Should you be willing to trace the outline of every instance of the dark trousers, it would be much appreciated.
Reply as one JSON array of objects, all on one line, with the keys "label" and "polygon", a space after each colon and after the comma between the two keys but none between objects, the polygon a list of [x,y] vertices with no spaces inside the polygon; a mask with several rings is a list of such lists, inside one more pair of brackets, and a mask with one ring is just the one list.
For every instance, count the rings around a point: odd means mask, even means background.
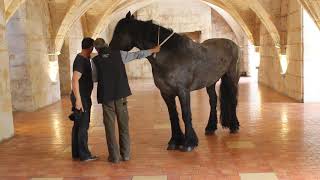
[{"label": "dark trousers", "polygon": [[[103,121],[105,126],[106,136],[109,154],[109,158],[113,160],[118,160],[120,159],[120,155],[124,158],[129,158],[130,156],[130,144],[129,129],[128,122],[129,116],[128,118],[127,102],[126,98],[121,98],[121,99],[113,101],[111,101],[107,104],[103,104]],[[119,136],[120,152],[119,149],[118,144],[116,140],[115,129],[115,115],[117,118],[117,120],[119,132]]]},{"label": "dark trousers", "polygon": [[[89,158],[91,154],[88,147],[88,132],[90,120],[90,115],[92,102],[90,97],[86,98],[82,98],[82,103],[84,110],[83,114],[82,112],[81,120],[77,121],[74,121],[74,124],[72,130],[72,157],[75,158],[79,158],[82,160]],[[74,108],[75,106],[75,98],[72,94],[71,97],[71,101]]]}]

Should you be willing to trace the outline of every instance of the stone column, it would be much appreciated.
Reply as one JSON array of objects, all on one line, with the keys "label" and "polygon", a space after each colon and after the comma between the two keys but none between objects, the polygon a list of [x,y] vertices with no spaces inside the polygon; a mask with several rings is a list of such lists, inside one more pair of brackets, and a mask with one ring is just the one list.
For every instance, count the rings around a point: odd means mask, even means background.
[{"label": "stone column", "polygon": [[4,7],[4,1],[0,0],[0,141],[1,141],[10,137],[13,136],[14,132],[13,120],[12,111],[11,97],[10,90],[9,63],[9,61],[6,41],[5,38],[5,30]]},{"label": "stone column", "polygon": [[62,96],[69,95],[71,91],[71,78],[70,73],[71,75],[70,68],[70,57],[69,44],[69,40],[67,37],[64,42],[63,46],[61,50],[61,54],[58,57],[59,61],[59,65],[60,83],[60,88],[61,94]]}]

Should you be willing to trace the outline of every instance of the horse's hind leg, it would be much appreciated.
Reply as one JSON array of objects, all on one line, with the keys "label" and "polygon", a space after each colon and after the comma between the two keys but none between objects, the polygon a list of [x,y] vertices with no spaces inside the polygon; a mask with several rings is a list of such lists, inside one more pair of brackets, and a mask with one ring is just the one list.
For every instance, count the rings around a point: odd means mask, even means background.
[{"label": "horse's hind leg", "polygon": [[180,90],[179,93],[179,98],[181,106],[182,111],[182,115],[185,125],[185,140],[184,145],[182,151],[186,152],[187,151],[192,151],[197,145],[198,147],[198,139],[196,134],[192,126],[192,117],[190,103],[190,92],[186,90]]},{"label": "horse's hind leg", "polygon": [[176,109],[176,105],[175,98],[177,96],[172,95],[168,95],[161,93],[162,96],[167,106],[170,118],[171,126],[172,136],[169,142],[168,141],[168,146],[167,150],[174,150],[179,149],[179,146],[182,146],[184,143],[184,136],[182,132],[179,124],[179,120],[178,113]]},{"label": "horse's hind leg", "polygon": [[224,128],[228,128],[230,129],[230,133],[237,133],[240,125],[237,116],[237,110],[236,112],[238,101],[238,87],[239,77],[240,77],[237,71],[236,66],[235,66],[229,70],[226,74],[222,76],[221,80],[220,91],[220,104],[221,114],[220,112],[221,119],[221,123]]},{"label": "horse's hind leg", "polygon": [[217,112],[216,108],[217,104],[217,95],[215,89],[216,82],[210,86],[206,88],[209,96],[210,100],[209,100],[211,108],[208,123],[205,129],[205,133],[206,135],[210,135],[214,134],[214,133],[217,128]]}]

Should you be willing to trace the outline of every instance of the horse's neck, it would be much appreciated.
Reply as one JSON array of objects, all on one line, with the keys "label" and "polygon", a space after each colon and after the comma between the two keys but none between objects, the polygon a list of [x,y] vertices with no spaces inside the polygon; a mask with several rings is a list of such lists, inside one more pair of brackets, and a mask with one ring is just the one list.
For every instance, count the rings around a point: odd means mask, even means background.
[{"label": "horse's neck", "polygon": [[152,68],[156,68],[159,69],[168,67],[169,69],[172,65],[174,61],[178,61],[182,62],[186,58],[190,57],[191,56],[201,56],[201,52],[204,47],[200,44],[192,41],[192,40],[185,39],[179,43],[181,43],[181,45],[175,46],[173,48],[164,44],[159,53],[158,53],[154,56],[149,57],[148,59],[152,66]]},{"label": "horse's neck", "polygon": [[[200,53],[199,49],[203,48],[201,44],[194,42],[189,38],[186,36],[182,36],[178,34],[175,34],[167,40],[162,46],[160,51],[156,56],[156,58],[152,57],[148,58],[152,66],[163,67],[170,66],[172,62],[169,62],[172,60],[171,57],[178,56],[182,58],[185,56],[189,56],[192,54],[196,54]],[[159,43],[161,43],[173,33],[166,29],[162,28],[160,28],[160,39]],[[150,34],[154,34],[154,38],[150,38],[153,39],[158,39],[158,28],[153,27],[153,32]],[[143,44],[147,45],[148,44],[157,44],[157,42],[153,42],[149,39],[145,39]],[[147,46],[142,49],[146,49],[153,48]],[[144,37],[149,38],[151,37],[144,36]],[[179,60],[183,61],[183,58]],[[154,30],[157,29],[156,31]]]}]

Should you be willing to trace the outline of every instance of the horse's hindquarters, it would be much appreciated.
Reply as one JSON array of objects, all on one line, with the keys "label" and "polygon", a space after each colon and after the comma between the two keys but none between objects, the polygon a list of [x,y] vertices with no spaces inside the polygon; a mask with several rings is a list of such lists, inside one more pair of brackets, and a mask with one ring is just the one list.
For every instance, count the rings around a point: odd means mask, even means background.
[{"label": "horse's hindquarters", "polygon": [[205,41],[202,45],[206,48],[203,52],[203,59],[197,59],[194,61],[198,61],[193,74],[193,82],[191,90],[195,90],[210,86],[215,83],[225,74],[230,70],[231,64],[236,63],[238,59],[238,46],[230,40],[224,39],[212,39]]}]

